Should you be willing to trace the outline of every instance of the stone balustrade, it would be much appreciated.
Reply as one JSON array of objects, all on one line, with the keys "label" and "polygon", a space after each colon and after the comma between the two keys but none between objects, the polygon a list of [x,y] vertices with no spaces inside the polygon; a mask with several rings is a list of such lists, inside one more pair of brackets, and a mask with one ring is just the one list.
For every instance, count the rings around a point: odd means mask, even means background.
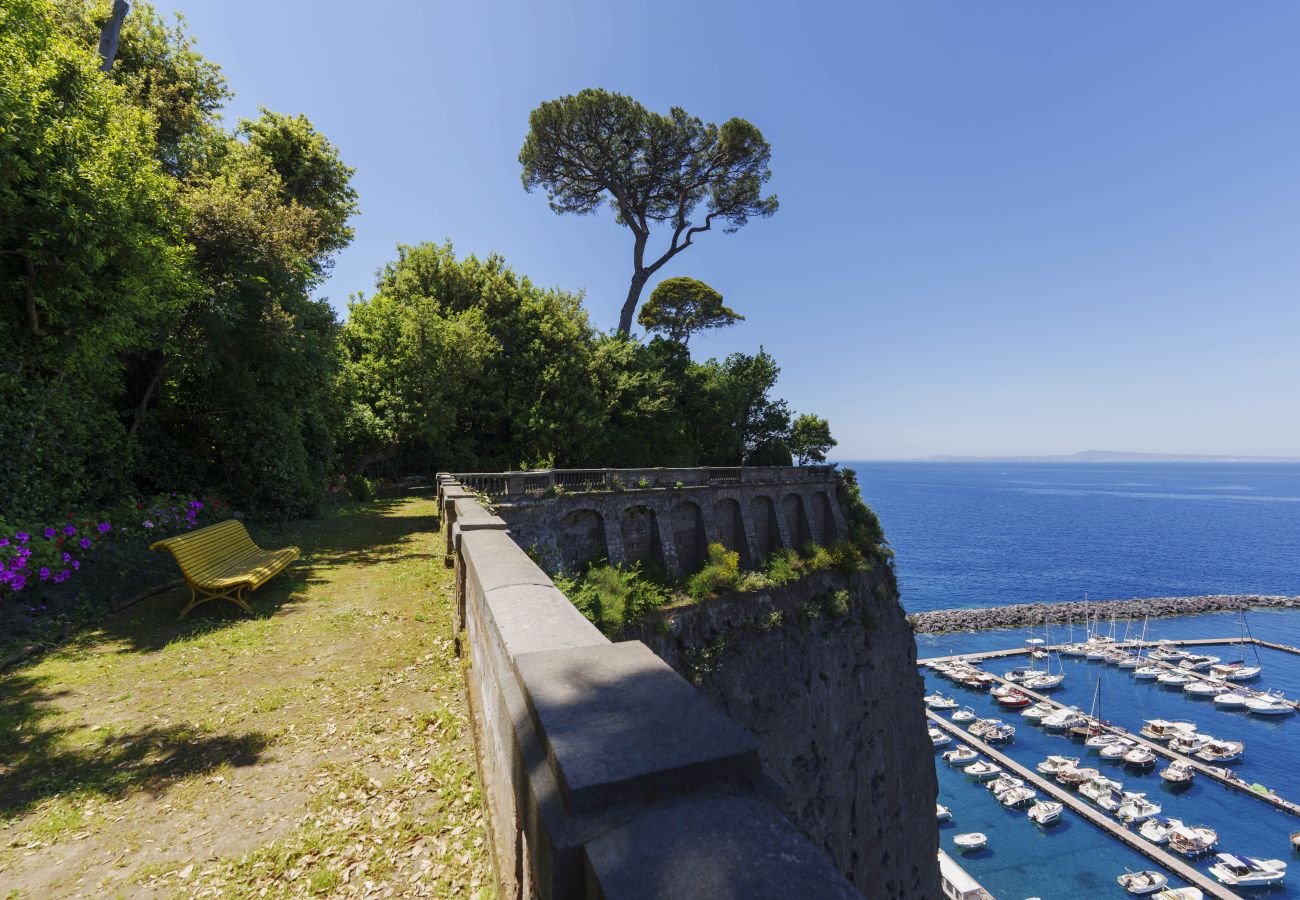
[{"label": "stone balustrade", "polygon": [[642,468],[549,469],[487,473],[455,473],[451,476],[464,487],[491,497],[512,500],[566,493],[623,490],[637,488],[665,489],[717,485],[795,484],[827,480],[834,475],[835,465],[805,466]]}]

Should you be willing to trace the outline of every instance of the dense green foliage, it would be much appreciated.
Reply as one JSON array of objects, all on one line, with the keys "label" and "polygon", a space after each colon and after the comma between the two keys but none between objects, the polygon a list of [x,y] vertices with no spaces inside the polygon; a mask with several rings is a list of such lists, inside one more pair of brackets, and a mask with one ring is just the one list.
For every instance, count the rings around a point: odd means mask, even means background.
[{"label": "dense green foliage", "polygon": [[650,334],[659,333],[670,340],[688,344],[692,334],[729,326],[745,317],[724,305],[722,294],[704,282],[688,277],[677,277],[664,280],[657,285],[638,314],[637,322]]},{"label": "dense green foliage", "polygon": [[627,567],[598,564],[590,567],[579,576],[558,575],[555,580],[556,586],[565,593],[578,609],[608,636],[614,639],[620,638],[626,625],[641,621],[649,614],[663,607],[670,600],[670,591],[662,584],[644,575],[638,565]]},{"label": "dense green foliage", "polygon": [[[554,212],[592,214],[608,201],[619,222],[633,233],[633,271],[628,295],[620,314],[619,333],[629,335],[641,291],[650,278],[674,256],[691,246],[696,236],[711,229],[715,220],[726,224],[723,232],[734,232],[754,217],[771,217],[779,206],[775,196],[762,197],[763,186],[769,180],[771,149],[756,126],[736,117],[719,126],[691,116],[676,106],[666,115],[652,112],[631,97],[598,89],[590,89],[542,103],[529,115],[530,130],[519,156],[525,190],[544,189]],[[653,223],[666,225],[671,232],[668,247],[655,259],[645,255]],[[701,205],[704,218],[692,220]]]},{"label": "dense green foliage", "polygon": [[812,462],[824,462],[828,451],[838,444],[831,434],[829,421],[813,414],[802,414],[793,422],[788,441],[792,453],[800,465]]},{"label": "dense green foliage", "polygon": [[216,117],[228,92],[217,68],[198,55],[179,24],[167,27],[145,3],[134,4],[125,24],[115,65],[107,75],[99,70],[96,10],[87,0],[12,0],[0,8],[0,338],[7,349],[0,373],[7,428],[0,429],[0,514],[14,519],[110,505],[122,496],[164,488],[223,493],[242,509],[277,514],[301,514],[321,498],[331,460],[336,325],[329,305],[309,297],[328,269],[330,256],[350,240],[355,197],[335,149],[302,118],[266,113],[227,132]]}]

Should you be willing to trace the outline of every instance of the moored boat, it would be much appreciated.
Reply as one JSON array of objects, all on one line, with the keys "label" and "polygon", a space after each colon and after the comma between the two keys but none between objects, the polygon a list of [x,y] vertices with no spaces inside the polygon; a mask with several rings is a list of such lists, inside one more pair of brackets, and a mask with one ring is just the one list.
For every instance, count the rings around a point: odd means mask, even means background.
[{"label": "moored boat", "polygon": [[1042,774],[1053,775],[1065,768],[1070,767],[1077,767],[1079,759],[1075,757],[1071,757],[1056,755],[1051,755],[1037,765],[1037,771]]},{"label": "moored boat", "polygon": [[942,822],[950,820],[952,816],[951,810],[947,807],[940,804],[936,804],[936,817],[937,821]]},{"label": "moored boat", "polygon": [[1148,748],[1139,745],[1126,752],[1123,757],[1123,761],[1125,765],[1137,768],[1148,769],[1154,767],[1157,761],[1156,754]]},{"label": "moored boat", "polygon": [[1279,884],[1285,879],[1287,864],[1281,860],[1256,858],[1224,853],[1216,854],[1216,863],[1210,867],[1209,871],[1219,882],[1232,886],[1265,886]]},{"label": "moored boat", "polygon": [[975,720],[977,716],[974,710],[970,706],[966,706],[951,714],[950,718],[955,723],[961,724]]},{"label": "moored boat", "polygon": [[1197,676],[1188,671],[1171,671],[1164,672],[1157,677],[1157,682],[1164,687],[1181,689],[1185,685],[1192,681],[1197,680]]},{"label": "moored boat", "polygon": [[1040,722],[1042,718],[1050,714],[1055,710],[1055,706],[1047,701],[1041,701],[1022,710],[1020,714],[1023,717],[1031,721]]},{"label": "moored boat", "polygon": [[1038,800],[1027,810],[1027,816],[1033,821],[1040,825],[1047,825],[1055,823],[1060,820],[1064,804],[1056,801]]},{"label": "moored boat", "polygon": [[1190,654],[1177,663],[1179,668],[1189,671],[1201,671],[1221,661],[1220,657],[1205,655]]},{"label": "moored boat", "polygon": [[1199,888],[1189,886],[1178,888],[1167,888],[1162,890],[1153,896],[1153,900],[1204,900],[1204,893]]},{"label": "moored boat", "polygon": [[1218,835],[1215,830],[1204,826],[1188,826],[1181,823],[1169,830],[1167,843],[1170,849],[1189,857],[1197,856],[1212,849],[1218,843]]},{"label": "moored boat", "polygon": [[954,844],[964,851],[969,850],[979,849],[983,847],[987,844],[987,837],[984,833],[976,832],[955,835],[953,839]]},{"label": "moored boat", "polygon": [[962,771],[967,775],[979,780],[985,780],[993,778],[1001,774],[1003,770],[1001,767],[991,762],[983,760],[979,760],[967,766]]},{"label": "moored boat", "polygon": [[1167,877],[1158,871],[1148,870],[1136,872],[1127,872],[1117,878],[1118,883],[1127,891],[1132,894],[1141,896],[1151,894],[1165,887],[1168,882]]},{"label": "moored boat", "polygon": [[1137,745],[1131,740],[1126,738],[1119,738],[1119,739],[1101,748],[1099,754],[1102,759],[1112,762],[1122,760],[1127,753]]},{"label": "moored boat", "polygon": [[1252,696],[1235,690],[1218,693],[1213,699],[1215,705],[1220,708],[1227,709],[1245,709],[1248,702]]},{"label": "moored boat", "polygon": [[1185,695],[1194,699],[1210,699],[1222,692],[1222,688],[1220,685],[1210,681],[1195,681],[1184,685],[1183,690]]},{"label": "moored boat", "polygon": [[1163,742],[1182,735],[1197,731],[1197,724],[1190,722],[1182,722],[1159,719],[1144,720],[1145,722],[1138,734],[1151,740]]},{"label": "moored boat", "polygon": [[967,745],[963,744],[958,744],[955,748],[945,751],[942,755],[943,760],[952,765],[967,765],[978,759],[978,754],[974,749]]},{"label": "moored boat", "polygon": [[1167,783],[1173,786],[1185,786],[1191,784],[1195,775],[1195,769],[1191,766],[1180,761],[1175,761],[1160,771],[1160,777]]},{"label": "moored boat", "polygon": [[1257,695],[1246,702],[1246,708],[1251,714],[1269,716],[1281,716],[1294,714],[1295,710],[1294,705],[1279,694],[1269,693]]},{"label": "moored boat", "polygon": [[1155,680],[1165,671],[1161,666],[1155,665],[1144,665],[1138,667],[1133,671],[1133,675],[1136,679],[1143,680]]},{"label": "moored boat", "polygon": [[942,694],[937,692],[933,694],[927,695],[923,698],[926,705],[929,709],[936,710],[947,710],[956,708],[959,704],[956,700],[950,697],[946,697]]},{"label": "moored boat", "polygon": [[1117,816],[1126,823],[1140,822],[1155,815],[1159,815],[1162,811],[1162,807],[1156,803],[1139,794],[1130,796],[1116,811]]},{"label": "moored boat", "polygon": [[1194,753],[1197,758],[1207,762],[1215,764],[1238,761],[1244,753],[1244,743],[1238,741],[1216,740],[1211,740]]},{"label": "moored boat", "polygon": [[952,740],[948,735],[938,728],[934,726],[930,726],[928,730],[931,741],[934,748],[939,748],[948,745]]},{"label": "moored boat", "polygon": [[1026,804],[1035,800],[1037,796],[1037,792],[1031,788],[1025,787],[1018,787],[1003,792],[997,795],[999,800],[1005,807],[1012,808]]},{"label": "moored boat", "polygon": [[1142,822],[1138,833],[1144,838],[1158,845],[1166,843],[1170,832],[1173,828],[1183,826],[1181,820],[1168,818],[1157,815],[1149,818]]}]

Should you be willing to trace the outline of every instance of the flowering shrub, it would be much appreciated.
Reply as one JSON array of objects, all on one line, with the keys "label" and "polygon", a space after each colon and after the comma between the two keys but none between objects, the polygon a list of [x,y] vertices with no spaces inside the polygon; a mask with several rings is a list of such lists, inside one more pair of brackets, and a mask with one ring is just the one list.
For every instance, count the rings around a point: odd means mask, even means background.
[{"label": "flowering shrub", "polygon": [[15,526],[0,522],[0,589],[7,588],[10,593],[31,591],[43,583],[60,584],[75,576],[90,553],[107,542],[120,542],[143,537],[154,540],[197,527],[228,513],[228,505],[222,500],[211,498],[204,500],[173,492],[169,495],[160,495],[147,502],[135,502],[95,518],[79,518],[69,514],[64,523]]}]

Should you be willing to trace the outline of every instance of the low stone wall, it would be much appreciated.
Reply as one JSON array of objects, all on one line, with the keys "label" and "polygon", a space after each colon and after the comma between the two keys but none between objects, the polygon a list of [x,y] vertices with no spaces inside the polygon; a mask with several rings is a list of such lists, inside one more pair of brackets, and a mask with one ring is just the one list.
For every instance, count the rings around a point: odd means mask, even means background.
[{"label": "low stone wall", "polygon": [[506,522],[481,506],[449,476],[439,476],[439,505],[456,571],[458,643],[465,662],[481,778],[502,896],[516,898],[824,898],[862,896],[781,810],[786,801],[778,784],[763,770],[756,738],[724,715],[640,641],[612,643],[588,622],[508,534]]},{"label": "low stone wall", "polygon": [[909,619],[917,633],[934,633],[1024,627],[1037,625],[1074,623],[1082,628],[1086,617],[1100,616],[1104,621],[1113,616],[1120,619],[1134,619],[1192,615],[1215,612],[1247,610],[1253,608],[1300,608],[1300,597],[1264,595],[1208,595],[1192,597],[1139,598],[1124,600],[1096,601],[1069,601],[1049,603],[1017,604],[995,607],[928,611],[912,614]]}]

